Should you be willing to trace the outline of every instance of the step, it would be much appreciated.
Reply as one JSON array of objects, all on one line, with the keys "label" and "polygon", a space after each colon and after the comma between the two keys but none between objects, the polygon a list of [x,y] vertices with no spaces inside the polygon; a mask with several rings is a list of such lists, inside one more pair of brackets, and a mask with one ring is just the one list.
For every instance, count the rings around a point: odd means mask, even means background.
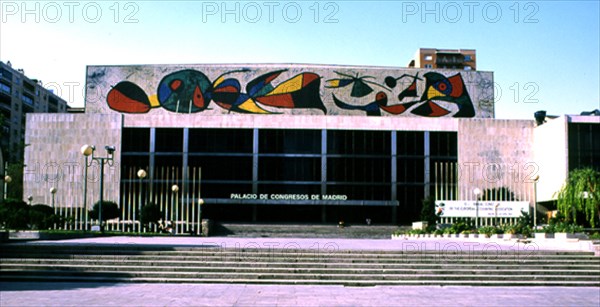
[{"label": "step", "polygon": [[104,281],[117,282],[201,282],[275,284],[330,284],[363,286],[384,285],[491,285],[600,286],[600,258],[593,256],[594,252],[566,252],[546,251],[534,252],[505,250],[501,252],[421,251],[353,251],[347,250],[321,251],[294,249],[224,248],[182,246],[122,245],[97,245],[5,244],[0,252],[0,280]]},{"label": "step", "polygon": [[11,263],[9,264],[2,264],[0,271],[22,271],[31,270],[54,271],[89,272],[102,271],[131,271],[180,272],[235,273],[276,273],[297,274],[302,273],[325,274],[334,274],[338,273],[358,275],[381,274],[444,274],[448,275],[455,274],[493,275],[497,274],[508,275],[537,275],[541,276],[550,275],[571,275],[576,274],[581,276],[586,275],[600,276],[598,272],[595,268],[587,268],[575,270],[569,269],[560,269],[544,270],[515,268],[509,269],[505,268],[493,269],[486,269],[471,267],[455,268],[457,267],[435,268],[416,268],[412,267],[402,268],[317,268],[313,267],[303,268],[286,268],[282,267],[278,268],[268,267],[244,267],[214,266],[210,267],[198,266],[160,266],[138,265],[112,264],[111,266],[94,264],[55,264],[49,263],[33,264]]}]

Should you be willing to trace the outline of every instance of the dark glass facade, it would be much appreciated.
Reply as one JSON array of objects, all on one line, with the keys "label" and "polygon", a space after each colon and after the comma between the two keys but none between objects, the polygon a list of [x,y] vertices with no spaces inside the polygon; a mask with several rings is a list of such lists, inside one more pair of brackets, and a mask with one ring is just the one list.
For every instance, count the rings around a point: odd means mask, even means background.
[{"label": "dark glass facade", "polygon": [[[364,222],[367,217],[376,223],[395,223],[415,221],[419,218],[422,199],[431,194],[429,182],[433,182],[432,173],[433,164],[440,161],[453,162],[457,160],[457,132],[322,130],[278,129],[154,128],[124,128],[122,144],[122,191],[138,182],[135,170],[142,168],[148,170],[150,180],[142,187],[151,190],[151,198],[166,197],[168,184],[176,183],[186,189],[192,189],[193,182],[201,181],[202,198],[207,201],[203,209],[204,217],[225,221],[290,222]],[[309,199],[276,200],[238,199],[231,194],[245,195],[306,195]],[[312,199],[314,194],[320,199]]]},{"label": "dark glass facade", "polygon": [[588,123],[568,123],[568,165],[569,171],[580,168],[591,167],[600,172],[600,125]]}]

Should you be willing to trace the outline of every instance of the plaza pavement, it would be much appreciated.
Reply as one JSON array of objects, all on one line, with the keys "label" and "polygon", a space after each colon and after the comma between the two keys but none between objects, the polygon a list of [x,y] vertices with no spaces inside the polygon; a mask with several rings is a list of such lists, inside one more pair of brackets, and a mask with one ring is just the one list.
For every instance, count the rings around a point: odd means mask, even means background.
[{"label": "plaza pavement", "polygon": [[0,307],[13,306],[579,306],[600,306],[600,289],[581,287],[488,287],[392,286],[358,287],[297,285],[251,285],[229,284],[120,284],[90,283],[38,283],[26,282],[12,283],[2,282],[0,286]]},{"label": "plaza pavement", "polygon": [[[303,285],[190,284],[84,283],[59,282],[0,282],[0,306],[222,306],[596,306],[600,306],[600,287],[483,287],[461,286],[392,286],[358,287]],[[338,250],[380,250],[429,251],[433,250],[498,251],[524,250],[533,253],[538,250],[587,250],[587,246],[580,241],[555,242],[551,239],[521,243],[515,241],[431,238],[398,240],[277,238],[193,237],[130,237],[124,236],[54,241],[31,241],[22,244],[49,244],[113,245],[117,248],[123,245],[194,246],[234,248],[305,248],[329,253]]]}]

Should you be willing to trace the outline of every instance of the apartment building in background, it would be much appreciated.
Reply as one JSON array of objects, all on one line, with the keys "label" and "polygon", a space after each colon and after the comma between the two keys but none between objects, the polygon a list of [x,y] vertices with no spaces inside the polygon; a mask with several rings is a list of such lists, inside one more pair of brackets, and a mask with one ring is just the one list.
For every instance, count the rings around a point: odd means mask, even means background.
[{"label": "apartment building in background", "polygon": [[414,58],[409,62],[408,67],[414,68],[439,69],[475,70],[476,70],[476,49],[445,49],[423,48],[419,48],[415,54]]},{"label": "apartment building in background", "polygon": [[0,113],[1,122],[0,133],[1,137],[0,144],[3,156],[5,161],[19,161],[23,159],[23,152],[25,133],[26,113],[64,113],[68,111],[68,107],[67,102],[44,87],[41,80],[34,79],[27,77],[22,69],[14,69],[9,61],[6,63],[0,61]]}]

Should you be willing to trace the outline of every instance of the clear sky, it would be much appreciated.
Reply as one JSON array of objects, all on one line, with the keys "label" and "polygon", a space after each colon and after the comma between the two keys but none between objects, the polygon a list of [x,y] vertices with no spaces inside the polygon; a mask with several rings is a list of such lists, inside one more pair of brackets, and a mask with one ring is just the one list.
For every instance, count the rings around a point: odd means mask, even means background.
[{"label": "clear sky", "polygon": [[73,106],[82,106],[86,65],[198,63],[299,63],[392,66],[405,67],[418,48],[464,48],[477,50],[477,70],[494,71],[496,87],[496,118],[532,119],[534,111],[545,110],[551,115],[574,114],[599,108],[600,8],[598,0],[583,1],[217,1],[11,1],[1,0],[0,5],[0,61],[11,61],[13,68],[23,68],[27,77],[40,79],[47,86],[52,87]]}]

